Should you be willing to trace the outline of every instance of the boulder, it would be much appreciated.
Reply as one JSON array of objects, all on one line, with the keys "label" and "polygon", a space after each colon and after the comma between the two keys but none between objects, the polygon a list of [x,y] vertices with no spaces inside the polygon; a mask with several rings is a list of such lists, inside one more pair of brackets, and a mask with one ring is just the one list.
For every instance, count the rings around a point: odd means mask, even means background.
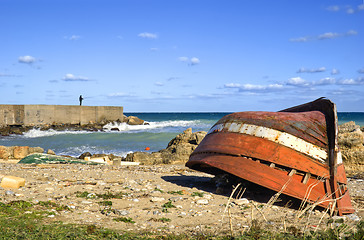
[{"label": "boulder", "polygon": [[350,121],[338,126],[339,131],[339,135],[341,133],[353,132],[358,129],[360,130],[360,126],[355,124],[355,122],[354,121]]},{"label": "boulder", "polygon": [[33,153],[43,153],[44,151],[44,149],[39,147],[19,146],[8,146],[10,147],[4,146],[0,146],[0,159],[5,159],[3,160],[12,159],[21,159]]},{"label": "boulder", "polygon": [[54,155],[56,155],[54,151],[50,149],[48,149],[47,152],[47,154]]},{"label": "boulder", "polygon": [[159,151],[150,153],[144,152],[137,152],[131,153],[126,156],[125,161],[139,162],[144,165],[157,164],[170,164],[183,163],[187,162],[191,153],[195,150],[198,145],[202,140],[206,134],[206,132],[198,132],[192,133],[192,129],[188,128],[182,133],[178,135],[173,139],[169,142],[167,148]]},{"label": "boulder", "polygon": [[13,157],[16,159],[21,159],[25,157],[29,154],[29,147],[27,146],[15,146],[13,152]]},{"label": "boulder", "polygon": [[141,165],[149,165],[162,164],[163,162],[163,160],[160,153],[158,152],[149,153],[145,152],[135,152],[133,153],[129,153],[124,160],[126,161],[133,162],[140,162]]},{"label": "boulder", "polygon": [[339,126],[338,142],[342,156],[345,167],[346,170],[364,171],[364,133],[361,131],[360,126],[356,125],[355,122],[351,121],[343,124]]},{"label": "boulder", "polygon": [[85,159],[85,157],[90,157],[93,155],[89,152],[86,152],[82,154],[77,158],[81,159]]},{"label": "boulder", "polygon": [[0,159],[2,159],[6,160],[10,158],[11,154],[9,152],[9,147],[4,146],[0,146]]},{"label": "boulder", "polygon": [[123,120],[129,125],[142,125],[144,124],[144,120],[142,120],[137,117],[133,116],[128,116],[130,117],[127,117]]},{"label": "boulder", "polygon": [[44,153],[44,149],[40,147],[30,147],[29,150],[29,154],[36,153]]}]

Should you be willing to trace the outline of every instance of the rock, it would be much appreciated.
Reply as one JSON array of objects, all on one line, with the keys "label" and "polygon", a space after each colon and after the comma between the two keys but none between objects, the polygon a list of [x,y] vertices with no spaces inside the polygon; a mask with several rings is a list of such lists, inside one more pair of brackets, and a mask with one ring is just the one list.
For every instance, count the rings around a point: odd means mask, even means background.
[{"label": "rock", "polygon": [[168,201],[175,202],[176,202],[183,199],[182,197],[172,197],[168,199],[170,200]]},{"label": "rock", "polygon": [[346,215],[346,218],[351,220],[352,221],[358,221],[356,222],[360,221],[360,219],[358,215],[354,213],[352,214]]},{"label": "rock", "polygon": [[50,149],[48,149],[47,152],[47,154],[54,155],[56,155],[54,151]]},{"label": "rock", "polygon": [[357,130],[353,132],[348,132],[340,134],[339,133],[338,140],[339,145],[345,148],[351,148],[358,147],[362,147],[364,142],[364,136],[360,129]]},{"label": "rock", "polygon": [[15,159],[21,159],[27,156],[28,154],[29,156],[29,147],[27,146],[15,146],[14,149],[13,155]]},{"label": "rock", "polygon": [[85,159],[85,157],[90,157],[93,155],[89,152],[86,152],[82,154],[77,158],[81,159]]},{"label": "rock", "polygon": [[345,165],[345,169],[349,170],[360,171],[364,171],[364,135],[359,126],[355,124],[356,123],[352,121],[343,124],[339,126],[338,145],[339,143],[340,150],[342,154],[342,158]]},{"label": "rock", "polygon": [[338,126],[339,131],[339,135],[341,133],[352,132],[358,129],[360,130],[360,126],[355,124],[355,122],[354,121],[350,121]]},{"label": "rock", "polygon": [[44,149],[40,147],[30,147],[29,150],[29,154],[38,153],[44,153]]},{"label": "rock", "polygon": [[116,215],[125,216],[129,215],[129,211],[125,210],[119,210],[115,209],[114,212]]},{"label": "rock", "polygon": [[4,146],[0,146],[0,159],[5,159],[5,160],[9,159],[12,154],[9,153],[9,147]]},{"label": "rock", "polygon": [[14,176],[6,176],[2,179],[0,187],[1,186],[3,188],[19,188],[23,186],[25,186],[25,179],[23,178],[18,177]]},{"label": "rock", "polygon": [[144,120],[142,120],[137,117],[133,116],[128,116],[130,117],[127,117],[123,120],[129,125],[142,125],[144,124]]},{"label": "rock", "polygon": [[153,202],[161,202],[165,200],[165,198],[161,197],[152,197],[150,201]]},{"label": "rock", "polygon": [[245,205],[249,204],[249,200],[245,198],[240,198],[242,199],[238,199],[234,200],[234,203],[239,206]]},{"label": "rock", "polygon": [[188,128],[182,133],[178,135],[168,143],[167,149],[163,149],[157,152],[150,153],[142,152],[137,152],[131,153],[126,156],[125,161],[139,162],[144,165],[155,164],[169,164],[184,163],[188,161],[190,155],[195,149],[202,140],[206,134],[206,132],[198,132],[192,133],[192,129]]},{"label": "rock", "polygon": [[199,199],[199,201],[198,199],[196,203],[198,204],[205,205],[207,205],[209,203],[207,199]]}]

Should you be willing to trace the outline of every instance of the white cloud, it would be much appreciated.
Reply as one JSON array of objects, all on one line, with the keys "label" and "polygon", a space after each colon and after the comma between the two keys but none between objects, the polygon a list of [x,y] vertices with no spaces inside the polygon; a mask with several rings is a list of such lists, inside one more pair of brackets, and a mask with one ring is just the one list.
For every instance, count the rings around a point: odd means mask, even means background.
[{"label": "white cloud", "polygon": [[341,81],[340,80],[340,84],[345,85],[363,85],[364,83],[364,77],[359,77],[356,79],[345,79]]},{"label": "white cloud", "polygon": [[200,63],[200,60],[197,58],[195,57],[193,57],[190,59],[191,65],[196,65]]},{"label": "white cloud", "polygon": [[353,10],[350,6],[346,11],[346,13],[351,14],[353,14],[355,12],[354,9]]},{"label": "white cloud", "polygon": [[228,83],[223,86],[226,88],[240,88],[241,86],[241,84],[237,83]]},{"label": "white cloud", "polygon": [[73,41],[78,40],[82,37],[78,35],[73,35],[71,36],[65,36],[64,39]]},{"label": "white cloud", "polygon": [[294,78],[290,78],[287,83],[287,85],[300,86],[308,86],[308,82],[300,77],[292,77]]},{"label": "white cloud", "polygon": [[138,34],[139,37],[144,38],[152,39],[156,39],[158,38],[157,34],[145,32],[143,33]]},{"label": "white cloud", "polygon": [[179,57],[178,60],[182,62],[188,62],[189,60],[189,58],[187,57]]},{"label": "white cloud", "polygon": [[336,79],[335,78],[325,77],[327,78],[323,78],[318,81],[313,84],[315,85],[329,85],[334,84],[336,83]]},{"label": "white cloud", "polygon": [[348,32],[342,33],[328,32],[315,36],[310,36],[294,38],[293,38],[288,41],[295,42],[306,42],[316,40],[321,40],[334,39],[340,37],[357,35],[358,33],[357,31],[353,30],[349,30]]},{"label": "white cloud", "polygon": [[161,82],[155,82],[154,85],[159,86],[163,86],[165,85]]},{"label": "white cloud", "polygon": [[306,42],[310,40],[310,37],[301,37],[297,38],[293,38],[288,41],[295,42]]},{"label": "white cloud", "polygon": [[336,5],[332,5],[334,6],[330,6],[326,8],[329,12],[330,11],[336,12],[340,10],[340,7]]},{"label": "white cloud", "polygon": [[18,59],[18,61],[19,63],[32,64],[37,61],[36,60],[34,57],[27,55],[25,56],[20,56]]},{"label": "white cloud", "polygon": [[315,73],[322,72],[326,71],[326,68],[325,67],[322,67],[314,69],[301,68],[296,72],[298,73]]},{"label": "white cloud", "polygon": [[322,34],[318,36],[319,41],[320,40],[329,39],[337,38],[339,35],[338,33],[328,32],[323,34]]},{"label": "white cloud", "polygon": [[336,75],[340,73],[340,71],[339,70],[334,68],[333,70],[332,68],[331,75]]},{"label": "white cloud", "polygon": [[345,35],[349,36],[353,35],[357,35],[358,33],[358,32],[354,30],[350,30],[348,31],[347,31]]},{"label": "white cloud", "polygon": [[80,76],[76,76],[72,74],[66,74],[64,78],[62,79],[65,81],[91,81],[86,77]]},{"label": "white cloud", "polygon": [[179,57],[178,60],[182,62],[185,62],[191,65],[191,66],[196,65],[200,63],[200,59],[196,57],[189,58],[184,56],[185,57]]},{"label": "white cloud", "polygon": [[285,87],[281,84],[273,84],[265,85],[247,84],[232,83],[228,83],[224,85],[224,88],[236,88],[240,90],[238,91],[263,91],[276,90],[280,90],[284,88]]},{"label": "white cloud", "polygon": [[362,68],[358,70],[358,73],[364,74],[364,68]]},{"label": "white cloud", "polygon": [[343,11],[348,14],[353,14],[358,12],[364,10],[364,3],[357,6],[358,7],[353,7],[349,5],[342,6],[334,5],[328,7],[325,9],[329,11],[336,12]]}]

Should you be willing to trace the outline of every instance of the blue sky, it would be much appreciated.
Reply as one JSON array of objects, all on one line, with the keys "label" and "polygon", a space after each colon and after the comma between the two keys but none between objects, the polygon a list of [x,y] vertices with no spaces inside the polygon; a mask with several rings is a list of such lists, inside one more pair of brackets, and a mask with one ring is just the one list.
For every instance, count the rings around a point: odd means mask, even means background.
[{"label": "blue sky", "polygon": [[364,0],[319,1],[221,0],[60,0],[0,0],[0,104],[55,104],[70,105],[77,104],[80,93],[84,98],[84,105],[100,105],[123,106],[125,112],[187,112],[220,111],[224,112],[245,111],[276,111],[325,96],[336,103],[339,111],[364,111]]}]

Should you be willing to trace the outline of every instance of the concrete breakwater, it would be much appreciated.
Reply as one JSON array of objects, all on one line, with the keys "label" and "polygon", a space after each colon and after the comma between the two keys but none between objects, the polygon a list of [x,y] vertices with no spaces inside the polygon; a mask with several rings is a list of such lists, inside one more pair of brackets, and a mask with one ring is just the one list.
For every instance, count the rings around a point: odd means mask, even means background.
[{"label": "concrete breakwater", "polygon": [[11,126],[40,126],[50,124],[78,124],[82,125],[91,123],[95,123],[103,121],[123,121],[123,107],[111,106],[86,106],[64,105],[0,105],[0,127]]}]

